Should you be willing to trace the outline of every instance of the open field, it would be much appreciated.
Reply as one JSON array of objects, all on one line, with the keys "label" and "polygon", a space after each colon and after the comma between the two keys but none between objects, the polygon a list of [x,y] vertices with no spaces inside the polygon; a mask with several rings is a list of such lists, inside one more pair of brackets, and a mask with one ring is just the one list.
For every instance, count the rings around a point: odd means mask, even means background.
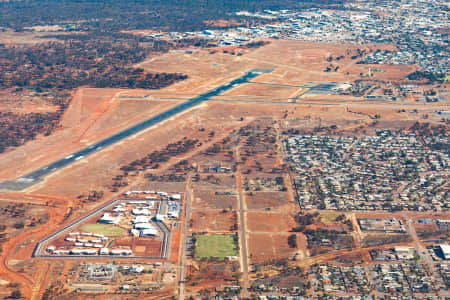
[{"label": "open field", "polygon": [[194,209],[200,209],[206,207],[216,209],[227,209],[231,207],[232,209],[236,209],[237,205],[237,197],[234,195],[219,195],[215,194],[215,191],[207,190],[194,190],[194,196],[195,198],[192,205]]},{"label": "open field", "polygon": [[0,90],[0,112],[11,112],[19,114],[32,112],[37,113],[41,113],[56,112],[58,108],[57,106],[52,104],[38,96],[37,94],[29,91],[16,92],[12,89],[6,89],[4,90]]},{"label": "open field", "polygon": [[200,259],[205,258],[214,258],[223,259],[228,256],[238,256],[239,254],[236,244],[232,235],[201,235],[197,237],[195,253],[196,258]]},{"label": "open field", "polygon": [[151,238],[138,238],[132,237],[130,238],[129,237],[119,240],[115,240],[114,242],[116,246],[130,247],[133,252],[135,256],[152,257],[157,257],[161,255],[161,248],[162,242],[158,240]]},{"label": "open field", "polygon": [[249,233],[248,236],[248,249],[251,262],[260,262],[264,261],[277,260],[285,258],[289,258],[296,253],[297,249],[289,247],[288,242],[288,237],[291,233],[273,233],[269,234],[265,233]]},{"label": "open field", "polygon": [[85,224],[80,228],[85,231],[97,234],[101,234],[107,236],[115,237],[119,237],[124,235],[128,233],[127,232],[126,230],[120,227],[114,225],[102,224]]},{"label": "open field", "polygon": [[340,214],[324,214],[320,216],[319,221],[323,223],[330,223],[334,222],[339,215]]},{"label": "open field", "polygon": [[297,87],[286,87],[274,85],[268,85],[252,83],[247,83],[226,92],[218,99],[222,98],[227,99],[231,98],[238,99],[232,96],[237,96],[244,95],[249,98],[256,98],[251,96],[261,97],[261,100],[267,99],[267,102],[277,98],[283,98],[288,102],[287,98],[294,97],[304,90],[304,89]]},{"label": "open field", "polygon": [[7,45],[20,44],[30,44],[41,43],[45,41],[58,41],[55,39],[43,39],[42,36],[47,35],[49,34],[46,32],[36,32],[28,31],[18,32],[11,30],[5,30],[7,31],[2,31],[2,34],[0,36],[0,43],[3,43]]},{"label": "open field", "polygon": [[213,191],[230,189],[234,189],[236,185],[236,179],[232,177],[232,176],[228,174],[226,174],[202,175],[204,174],[200,175],[199,180],[195,182],[193,182],[193,186],[194,188],[203,189],[207,189]]},{"label": "open field", "polygon": [[292,228],[296,226],[296,224],[292,213],[261,212],[247,212],[247,218],[248,230],[252,232],[288,232],[292,230]]},{"label": "open field", "polygon": [[188,292],[197,292],[203,289],[214,289],[224,284],[234,283],[239,284],[237,280],[232,276],[240,269],[238,260],[230,261],[218,261],[203,260],[199,261],[192,261],[187,270],[188,275],[187,276],[188,280],[186,286]]},{"label": "open field", "polygon": [[209,211],[193,211],[191,217],[192,226],[191,227],[192,232],[225,232],[232,231],[237,218],[235,212]]},{"label": "open field", "polygon": [[[269,175],[265,175],[258,173],[254,175],[247,175],[243,178],[245,190],[250,191],[281,191],[283,188],[283,178],[281,174],[277,176]],[[276,164],[275,160],[271,166],[273,168]],[[262,163],[258,159],[258,162]]]},{"label": "open field", "polygon": [[286,192],[252,192],[251,194],[247,193],[245,197],[248,209],[263,209],[267,208],[276,210],[285,208],[289,205]]}]

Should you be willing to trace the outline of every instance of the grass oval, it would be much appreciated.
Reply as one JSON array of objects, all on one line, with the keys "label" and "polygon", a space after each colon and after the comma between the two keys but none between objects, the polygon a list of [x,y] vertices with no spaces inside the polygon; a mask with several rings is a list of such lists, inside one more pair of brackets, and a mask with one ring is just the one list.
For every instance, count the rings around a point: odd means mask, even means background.
[{"label": "grass oval", "polygon": [[125,235],[127,232],[126,230],[120,227],[114,225],[104,224],[85,224],[81,227],[83,231],[84,231],[97,234],[102,234],[106,236],[116,237]]}]

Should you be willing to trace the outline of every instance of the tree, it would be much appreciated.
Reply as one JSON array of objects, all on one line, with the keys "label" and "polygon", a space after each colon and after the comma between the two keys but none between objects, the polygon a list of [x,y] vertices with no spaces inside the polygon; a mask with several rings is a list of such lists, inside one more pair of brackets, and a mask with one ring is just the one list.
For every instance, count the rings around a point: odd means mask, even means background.
[{"label": "tree", "polygon": [[19,290],[15,290],[11,293],[10,298],[15,299],[21,299],[23,297],[21,291]]},{"label": "tree", "polygon": [[298,247],[297,242],[297,236],[295,234],[291,234],[288,238],[288,244],[290,248],[296,248]]}]

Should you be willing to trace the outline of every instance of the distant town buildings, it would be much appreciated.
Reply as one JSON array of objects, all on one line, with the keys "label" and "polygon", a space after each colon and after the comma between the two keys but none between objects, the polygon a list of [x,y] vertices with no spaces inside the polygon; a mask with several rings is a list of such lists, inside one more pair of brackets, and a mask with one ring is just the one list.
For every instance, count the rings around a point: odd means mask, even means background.
[{"label": "distant town buildings", "polygon": [[448,35],[445,31],[448,26],[448,8],[444,9],[445,1],[441,0],[423,1],[405,1],[396,0],[383,2],[367,1],[357,1],[347,2],[345,10],[323,10],[316,8],[300,11],[281,10],[277,11],[266,11],[257,13],[243,12],[237,12],[236,15],[244,15],[269,20],[270,24],[254,27],[239,27],[227,30],[207,30],[199,32],[189,32],[183,33],[175,32],[150,34],[149,36],[158,39],[171,39],[195,37],[210,39],[217,41],[218,46],[225,46],[242,45],[257,39],[268,37],[318,42],[359,44],[361,45],[373,43],[392,44],[398,49],[394,51],[377,51],[360,60],[359,63],[368,64],[414,64],[419,66],[420,70],[436,74],[449,74],[450,68],[450,51],[448,45]]}]

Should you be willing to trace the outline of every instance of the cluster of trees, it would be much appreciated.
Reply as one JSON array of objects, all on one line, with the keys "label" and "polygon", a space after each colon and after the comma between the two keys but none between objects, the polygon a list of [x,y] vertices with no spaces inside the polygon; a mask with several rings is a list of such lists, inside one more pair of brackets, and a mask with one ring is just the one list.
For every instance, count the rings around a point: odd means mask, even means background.
[{"label": "cluster of trees", "polygon": [[183,174],[165,174],[161,175],[147,174],[145,177],[151,181],[166,182],[183,182],[186,180],[186,176]]},{"label": "cluster of trees", "polygon": [[213,146],[207,148],[205,152],[207,153],[205,154],[216,154],[221,152],[222,150],[221,145],[217,143],[213,144]]},{"label": "cluster of trees", "polygon": [[332,64],[331,64],[325,68],[324,71],[325,72],[337,72],[339,70],[339,66],[335,66]]},{"label": "cluster of trees", "polygon": [[62,89],[69,90],[85,85],[97,87],[134,88],[155,89],[167,86],[177,81],[186,79],[187,76],[179,74],[156,74],[148,73],[139,68],[135,69],[128,66],[142,61],[150,52],[152,48],[142,47],[135,38],[127,35],[120,34],[116,37],[97,36],[92,35],[86,40],[72,39],[62,42],[48,42],[25,47],[0,47],[0,66],[3,72],[0,73],[0,88],[20,87],[38,90],[51,89]]},{"label": "cluster of trees", "polygon": [[308,213],[304,214],[297,214],[294,219],[298,225],[291,230],[294,232],[304,232],[306,228],[306,226],[313,224],[316,220],[320,213],[316,212],[312,214]]},{"label": "cluster of trees", "polygon": [[159,163],[166,162],[172,157],[186,153],[195,147],[198,142],[198,139],[188,139],[186,138],[175,143],[168,144],[165,149],[158,151],[154,151],[141,159],[136,160],[125,166],[121,167],[121,171],[128,172],[137,170],[154,169],[159,168]]},{"label": "cluster of trees", "polygon": [[296,234],[291,234],[290,236],[289,234],[288,240],[288,244],[290,248],[298,248],[297,239],[297,238]]},{"label": "cluster of trees", "polygon": [[[358,59],[356,58],[363,57],[367,52],[367,51],[363,49],[364,50],[362,50],[358,48],[357,50],[356,48],[356,54],[352,55],[351,58],[353,60]],[[349,52],[346,53],[349,54]]]},{"label": "cluster of trees", "polygon": [[[224,261],[216,260],[212,259],[203,259],[198,261],[198,268],[191,266],[187,267],[186,278],[186,282],[191,286],[196,286],[204,282],[204,279],[225,281],[227,285],[239,285],[239,277],[240,272],[239,261]],[[208,299],[213,298],[208,296],[212,290],[204,289],[199,291],[202,297],[199,298],[204,299]],[[224,291],[217,293],[222,295],[227,291]],[[194,242],[195,236],[192,241]]]},{"label": "cluster of trees", "polygon": [[[251,290],[258,292],[268,292],[273,291],[273,288],[277,288],[281,289],[283,288],[290,289],[297,288],[300,295],[305,295],[306,291],[312,287],[307,277],[307,274],[303,269],[298,266],[294,267],[290,266],[288,258],[275,261],[267,261],[257,264],[253,264],[257,279],[252,282]],[[269,276],[262,273],[264,271],[274,270],[276,268],[278,272],[271,272]]]},{"label": "cluster of trees", "polygon": [[270,42],[268,41],[254,41],[245,44],[240,47],[244,48],[253,49],[259,48],[268,44],[270,44]]},{"label": "cluster of trees", "polygon": [[83,194],[80,195],[76,198],[81,199],[82,202],[95,202],[103,198],[104,194],[104,192],[102,191],[90,190],[87,195]]},{"label": "cluster of trees", "polygon": [[[239,229],[238,228],[237,212],[235,211],[232,212],[232,217],[233,225],[231,225],[230,229],[231,231],[235,231]],[[228,209],[230,210],[226,210],[226,211],[230,211],[232,208]]]},{"label": "cluster of trees", "polygon": [[313,224],[315,220],[319,215],[318,211],[314,213],[307,213],[303,215],[301,214],[296,215],[295,217],[295,221],[300,225],[306,226],[309,225]]},{"label": "cluster of trees", "polygon": [[429,137],[430,136],[442,136],[446,134],[448,129],[448,126],[442,124],[438,125],[433,125],[429,123],[424,123],[416,122],[411,126],[410,130],[420,137],[423,136]]},{"label": "cluster of trees", "polygon": [[[319,236],[324,233],[328,234],[327,229],[319,229],[318,233],[314,232],[314,230],[307,229],[307,226],[314,224],[316,222],[318,222],[319,212],[310,213],[302,214],[300,213],[296,215],[294,219],[298,225],[291,230],[294,232],[301,232],[315,236]],[[343,225],[346,225],[349,231],[353,231],[353,226],[351,220],[346,218],[345,214],[339,214],[334,220],[335,222],[339,222]],[[344,231],[336,231],[336,233],[343,234],[347,233]],[[333,231],[331,235],[335,235]]]},{"label": "cluster of trees", "polygon": [[371,247],[381,245],[397,243],[412,241],[409,235],[405,234],[397,234],[395,235],[390,235],[378,236],[380,235],[372,236],[368,236],[363,239],[362,244],[363,247]]},{"label": "cluster of trees", "polygon": [[415,122],[410,129],[413,132],[417,135],[425,145],[436,151],[441,151],[446,153],[450,153],[450,144],[447,142],[436,141],[432,140],[433,141],[427,143],[422,137],[441,137],[445,136],[448,131],[448,126],[443,124],[436,125],[432,125],[429,123],[423,123]]},{"label": "cluster of trees", "polygon": [[407,79],[412,80],[420,81],[424,81],[424,80],[430,83],[441,82],[443,82],[445,77],[445,74],[437,74],[426,71],[415,71],[407,76]]},{"label": "cluster of trees", "polygon": [[23,296],[20,290],[18,289],[13,291],[12,290],[10,297],[12,299],[21,299]]},{"label": "cluster of trees", "polygon": [[190,163],[188,160],[181,160],[170,168],[169,170],[173,171],[177,173],[181,173],[185,174],[189,171],[193,170],[194,168]]},{"label": "cluster of trees", "polygon": [[4,232],[6,230],[7,226],[5,225],[0,225],[0,254],[3,250],[2,245],[3,243],[8,241],[7,236],[6,238],[7,234],[8,233]]},{"label": "cluster of trees", "polygon": [[311,248],[319,246],[323,246],[324,241],[328,240],[329,242],[328,246],[332,246],[337,249],[348,248],[353,245],[353,238],[345,233],[348,233],[345,231],[341,231],[331,230],[323,228],[319,228],[315,229],[306,229],[304,232],[308,240],[308,248]]},{"label": "cluster of trees", "polygon": [[266,153],[272,150],[276,147],[276,132],[272,127],[268,126],[262,128],[257,124],[250,124],[239,128],[238,134],[242,137],[244,137],[242,153],[242,156],[247,156],[241,158],[244,160],[248,157],[253,156],[257,154]]},{"label": "cluster of trees", "polygon": [[38,135],[44,134],[45,135],[49,135],[58,124],[60,119],[60,113],[57,112],[53,113],[40,113],[18,114],[10,112],[0,112],[0,153],[4,152],[7,148],[20,146],[28,141],[33,139]]},{"label": "cluster of trees", "polygon": [[[195,148],[199,141],[196,139],[187,139],[186,137],[177,142],[169,144],[162,150],[158,151],[154,151],[140,159],[135,160],[127,165],[121,167],[122,174],[112,178],[114,182],[111,189],[114,193],[119,188],[129,184],[124,179],[129,176],[129,172],[139,172],[151,169],[157,169],[160,167],[160,163],[166,162],[171,158],[186,153]],[[182,175],[170,174],[159,176],[148,174],[146,176],[149,180],[154,181],[168,180],[169,181],[184,181],[186,176]]]},{"label": "cluster of trees", "polygon": [[222,19],[229,20],[234,17],[239,23],[250,18],[244,17],[230,16],[230,12],[234,12],[243,10],[256,11],[267,9],[277,10],[282,9],[295,9],[321,6],[338,8],[342,7],[343,0],[317,0],[313,1],[297,0],[213,0],[186,1],[180,0],[139,0],[131,1],[111,0],[107,1],[97,0],[85,0],[81,1],[69,0],[62,1],[56,0],[32,0],[28,1],[20,1],[0,2],[0,27],[6,27],[21,31],[28,26],[54,24],[66,24],[69,30],[88,30],[99,29],[111,32],[125,30],[158,28],[157,29],[176,31],[188,31],[201,30],[209,27],[204,21]]},{"label": "cluster of trees", "polygon": [[138,68],[138,69],[118,67],[114,67],[107,72],[98,74],[94,73],[89,78],[90,84],[99,88],[111,87],[118,88],[126,88],[157,89],[187,78],[187,76],[185,75],[174,73],[147,73],[142,69]]},{"label": "cluster of trees", "polygon": [[191,46],[196,47],[204,47],[208,48],[218,46],[214,42],[208,39],[200,38],[194,37],[196,38],[186,38],[171,40],[166,40],[156,39],[151,37],[145,36],[138,36],[137,38],[140,43],[145,43],[144,46],[154,52],[168,52],[169,50],[186,48]]}]

